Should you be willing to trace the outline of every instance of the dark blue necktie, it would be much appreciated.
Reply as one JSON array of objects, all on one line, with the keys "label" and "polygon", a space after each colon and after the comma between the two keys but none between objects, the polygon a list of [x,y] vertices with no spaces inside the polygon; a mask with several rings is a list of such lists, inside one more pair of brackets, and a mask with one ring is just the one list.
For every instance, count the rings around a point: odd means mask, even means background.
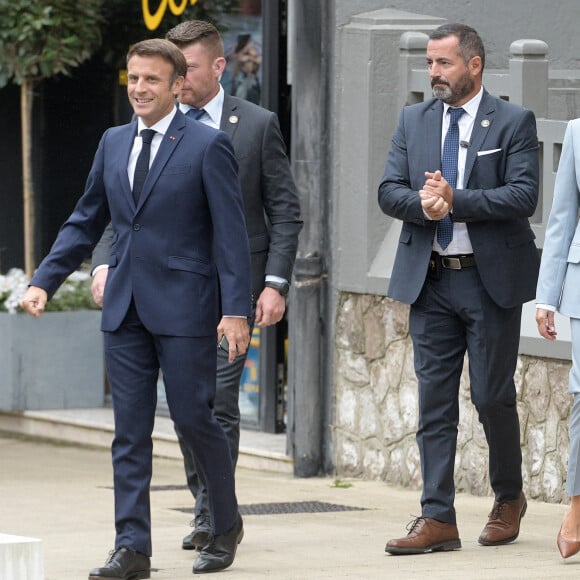
[{"label": "dark blue necktie", "polygon": [[156,131],[151,129],[143,129],[140,134],[142,141],[142,147],[137,160],[135,168],[132,191],[135,204],[137,203],[149,171],[150,156],[151,148],[151,143]]},{"label": "dark blue necktie", "polygon": [[187,116],[194,119],[194,120],[198,120],[206,113],[205,109],[199,109],[191,107],[187,112],[186,115]]},{"label": "dark blue necktie", "polygon": [[[449,108],[448,111],[450,115],[450,124],[444,141],[441,168],[442,175],[453,189],[457,183],[458,160],[459,140],[459,131],[458,122],[463,113],[465,112],[463,108]],[[450,213],[439,221],[437,229],[437,240],[442,249],[446,249],[453,238],[453,224]]]}]

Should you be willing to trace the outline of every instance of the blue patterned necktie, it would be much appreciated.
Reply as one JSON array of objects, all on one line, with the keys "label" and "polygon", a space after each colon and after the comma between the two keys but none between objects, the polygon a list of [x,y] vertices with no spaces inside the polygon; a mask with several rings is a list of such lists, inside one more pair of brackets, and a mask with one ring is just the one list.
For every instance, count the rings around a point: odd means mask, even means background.
[{"label": "blue patterned necktie", "polygon": [[192,107],[187,111],[186,116],[187,116],[194,119],[194,120],[198,120],[206,113],[205,109],[199,109]]},{"label": "blue patterned necktie", "polygon": [[[459,140],[459,132],[458,121],[465,111],[463,108],[449,108],[448,111],[450,115],[450,124],[444,141],[441,168],[442,175],[453,189],[457,183],[458,160]],[[437,229],[437,240],[442,249],[446,249],[453,239],[453,224],[450,213],[439,221]]]},{"label": "blue patterned necktie", "polygon": [[140,132],[140,134],[142,141],[142,147],[136,162],[134,176],[132,193],[136,205],[138,201],[140,194],[149,171],[151,143],[156,131],[151,129],[145,129]]}]

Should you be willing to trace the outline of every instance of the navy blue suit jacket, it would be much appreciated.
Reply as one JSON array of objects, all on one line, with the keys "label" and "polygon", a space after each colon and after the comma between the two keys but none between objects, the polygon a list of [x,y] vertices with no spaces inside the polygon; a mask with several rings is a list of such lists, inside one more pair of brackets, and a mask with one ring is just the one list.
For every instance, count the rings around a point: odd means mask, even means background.
[{"label": "navy blue suit jacket", "polygon": [[[302,227],[299,199],[276,114],[245,100],[225,93],[220,125],[220,129],[229,135],[235,152],[241,189],[243,195],[246,224],[251,255],[252,288],[255,301],[263,290],[266,275],[273,275],[290,281],[297,249],[299,233]],[[93,252],[93,267],[108,263],[113,235],[113,228],[107,228],[103,237]]]},{"label": "navy blue suit jacket", "polygon": [[103,304],[102,331],[115,331],[122,322],[133,297],[142,322],[151,333],[176,336],[207,336],[215,333],[219,315],[217,273],[219,268],[222,315],[251,316],[250,259],[237,167],[230,139],[227,135],[187,118],[178,110],[161,142],[136,207],[133,199],[127,173],[128,160],[137,128],[137,122],[108,129],[101,139],[83,195],[69,218],[63,226],[49,254],[41,264],[30,284],[46,289],[50,297],[64,280],[90,254],[110,220],[115,231]]},{"label": "navy blue suit jacket", "polygon": [[[484,288],[498,306],[505,308],[514,307],[534,298],[539,265],[539,259],[528,217],[533,215],[538,201],[539,183],[538,141],[534,114],[530,111],[493,96],[484,91],[474,124],[466,159],[464,189],[454,190],[453,220],[466,223],[478,269]],[[385,213],[404,222],[402,228],[388,293],[389,297],[410,304],[416,301],[425,281],[437,223],[425,218],[418,193],[425,183],[425,171],[432,172],[441,168],[441,139],[443,103],[436,98],[403,109],[387,160],[385,173],[379,188],[379,205]]]}]

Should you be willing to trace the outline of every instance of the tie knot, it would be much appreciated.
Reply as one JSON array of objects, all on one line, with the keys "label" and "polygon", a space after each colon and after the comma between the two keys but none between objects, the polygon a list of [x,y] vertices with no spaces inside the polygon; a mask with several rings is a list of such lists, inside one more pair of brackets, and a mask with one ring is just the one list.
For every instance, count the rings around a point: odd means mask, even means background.
[{"label": "tie knot", "polygon": [[450,115],[450,122],[453,124],[459,123],[458,122],[460,118],[463,114],[465,112],[463,108],[451,108],[451,106],[448,110]]},{"label": "tie knot", "polygon": [[141,137],[144,144],[148,144],[150,145],[154,136],[156,132],[155,130],[149,129],[145,129],[140,132],[140,137]]},{"label": "tie knot", "polygon": [[199,109],[192,107],[187,111],[186,115],[191,118],[195,120],[199,120],[205,113],[206,112],[204,108]]}]

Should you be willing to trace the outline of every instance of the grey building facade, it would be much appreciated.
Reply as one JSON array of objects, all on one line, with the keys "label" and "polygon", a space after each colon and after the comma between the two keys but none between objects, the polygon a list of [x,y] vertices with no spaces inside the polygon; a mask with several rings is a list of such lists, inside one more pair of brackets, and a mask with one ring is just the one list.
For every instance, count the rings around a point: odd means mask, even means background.
[{"label": "grey building facade", "polygon": [[[580,40],[575,29],[580,16],[580,5],[576,0],[544,1],[431,2],[290,0],[288,26],[291,45],[289,71],[292,88],[292,162],[301,194],[305,224],[295,271],[290,326],[290,393],[289,442],[297,476],[334,471],[337,475],[373,478],[414,487],[421,486],[418,453],[414,438],[417,418],[416,387],[405,306],[385,298],[400,225],[382,215],[377,204],[377,188],[401,107],[430,95],[425,64],[426,32],[447,21],[465,22],[476,28],[486,44],[487,56],[484,84],[489,91],[530,108],[536,113],[541,149],[542,175],[541,201],[532,222],[541,249],[566,122],[580,115]],[[562,501],[567,453],[569,342],[565,334],[555,347],[536,337],[532,303],[525,308],[517,380],[526,491],[532,498]],[[468,378],[464,372],[461,391],[461,421],[456,469],[457,490],[488,495],[486,442],[469,399]]]}]

